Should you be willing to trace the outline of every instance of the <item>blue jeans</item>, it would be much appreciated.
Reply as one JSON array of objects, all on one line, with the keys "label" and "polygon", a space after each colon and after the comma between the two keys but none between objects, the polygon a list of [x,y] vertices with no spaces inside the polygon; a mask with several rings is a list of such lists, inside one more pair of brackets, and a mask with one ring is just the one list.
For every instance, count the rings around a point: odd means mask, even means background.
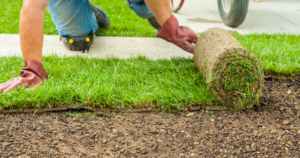
[{"label": "blue jeans", "polygon": [[56,26],[56,28],[58,32],[61,36],[66,36],[77,37],[84,36],[88,35],[92,30],[94,34],[98,29],[98,25],[97,20],[90,7],[89,2],[88,0],[50,0],[49,4],[48,5],[48,9]]},{"label": "blue jeans", "polygon": [[[50,0],[48,5],[48,9],[56,26],[58,33],[62,36],[67,36],[76,37],[85,36],[89,34],[92,30],[94,34],[98,29],[97,20],[90,7],[88,0]],[[150,10],[148,8],[143,0],[126,0],[128,5],[136,14],[142,18],[148,19],[154,17]]]},{"label": "blue jeans", "polygon": [[128,6],[140,17],[145,19],[149,19],[154,17],[154,16],[149,9],[145,3],[144,0],[126,0]]}]

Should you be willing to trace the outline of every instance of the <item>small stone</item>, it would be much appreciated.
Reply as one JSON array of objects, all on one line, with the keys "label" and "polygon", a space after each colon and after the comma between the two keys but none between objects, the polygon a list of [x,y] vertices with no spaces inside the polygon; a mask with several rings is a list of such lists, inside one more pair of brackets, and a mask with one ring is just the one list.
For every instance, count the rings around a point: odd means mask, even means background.
[{"label": "small stone", "polygon": [[189,156],[194,157],[198,156],[194,153],[193,153]]},{"label": "small stone", "polygon": [[51,145],[57,145],[59,143],[55,142],[52,142]]},{"label": "small stone", "polygon": [[289,124],[291,122],[289,120],[285,120],[285,122],[284,120],[282,124],[285,125]]},{"label": "small stone", "polygon": [[13,127],[11,127],[10,126],[9,131],[13,131]]},{"label": "small stone", "polygon": [[289,149],[287,148],[285,148],[287,154],[289,151]]},{"label": "small stone", "polygon": [[156,122],[157,125],[162,125],[164,123],[160,122]]},{"label": "small stone", "polygon": [[287,92],[287,94],[291,94],[293,92],[289,89]]},{"label": "small stone", "polygon": [[199,142],[194,142],[194,145],[199,145]]},{"label": "small stone", "polygon": [[107,140],[102,141],[103,144],[105,144],[109,141]]},{"label": "small stone", "polygon": [[55,145],[51,145],[48,147],[52,148],[55,148]]},{"label": "small stone", "polygon": [[252,143],[251,146],[252,150],[253,149],[256,147],[255,143]]},{"label": "small stone", "polygon": [[184,133],[184,131],[180,131],[180,133]]},{"label": "small stone", "polygon": [[270,135],[268,137],[271,139],[275,138],[274,137]]},{"label": "small stone", "polygon": [[188,134],[184,137],[188,140],[192,138],[189,134]]},{"label": "small stone", "polygon": [[275,130],[273,130],[269,133],[274,134],[278,132]]},{"label": "small stone", "polygon": [[4,142],[3,145],[5,147],[10,145],[10,143],[6,142]]},{"label": "small stone", "polygon": [[245,148],[245,150],[249,150],[251,148],[247,145]]},{"label": "small stone", "polygon": [[293,103],[296,105],[299,103],[297,102]]},{"label": "small stone", "polygon": [[290,141],[287,142],[288,145],[293,146],[293,143]]},{"label": "small stone", "polygon": [[34,156],[39,156],[39,153],[33,153]]},{"label": "small stone", "polygon": [[78,116],[77,116],[73,118],[73,122],[79,122],[80,121],[80,117]]},{"label": "small stone", "polygon": [[82,128],[80,127],[75,127],[75,130],[82,130]]},{"label": "small stone", "polygon": [[120,153],[124,153],[125,151],[126,150],[122,149],[121,148]]},{"label": "small stone", "polygon": [[193,114],[195,113],[190,113],[186,115],[187,117],[195,115]]},{"label": "small stone", "polygon": [[258,134],[258,131],[254,131],[253,134],[255,136],[259,135]]},{"label": "small stone", "polygon": [[19,153],[14,155],[16,157],[18,157],[19,155],[23,155]]},{"label": "small stone", "polygon": [[144,155],[148,153],[147,149],[146,151],[145,149],[142,153],[143,155],[144,153]]},{"label": "small stone", "polygon": [[260,138],[264,135],[261,133],[256,136],[259,138]]},{"label": "small stone", "polygon": [[216,120],[212,119],[211,118],[211,122],[214,122]]},{"label": "small stone", "polygon": [[64,140],[65,136],[64,138],[64,135],[60,134],[61,135],[58,135],[59,140]]}]

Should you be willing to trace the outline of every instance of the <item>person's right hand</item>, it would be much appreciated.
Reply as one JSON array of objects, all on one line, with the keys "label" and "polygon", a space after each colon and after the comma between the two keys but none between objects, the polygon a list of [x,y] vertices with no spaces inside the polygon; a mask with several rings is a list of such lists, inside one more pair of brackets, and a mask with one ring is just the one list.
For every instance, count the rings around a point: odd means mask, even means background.
[{"label": "person's right hand", "polygon": [[23,85],[27,87],[32,86],[37,87],[42,84],[42,80],[48,78],[48,74],[47,73],[43,67],[42,64],[36,61],[32,60],[28,61],[24,61],[25,65],[25,67],[20,70],[21,76],[22,77],[16,77],[11,79],[5,83],[0,84],[0,91],[1,93],[5,93],[13,89],[17,89],[18,87]]},{"label": "person's right hand", "polygon": [[174,44],[186,51],[190,53],[194,53],[194,47],[195,47],[193,43],[196,43],[199,37],[194,31],[189,28],[185,26],[179,26],[179,25],[178,21],[174,15],[172,15],[163,25],[161,29],[158,32],[156,36],[161,38]]}]

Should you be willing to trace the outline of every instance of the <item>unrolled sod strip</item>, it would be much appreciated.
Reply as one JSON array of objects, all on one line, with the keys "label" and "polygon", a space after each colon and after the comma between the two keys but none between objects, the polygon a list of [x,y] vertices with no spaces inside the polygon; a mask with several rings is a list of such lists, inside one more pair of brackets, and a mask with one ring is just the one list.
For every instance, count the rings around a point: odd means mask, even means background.
[{"label": "unrolled sod strip", "polygon": [[211,28],[201,34],[196,44],[194,54],[194,60],[197,67],[202,75],[208,82],[213,93],[220,102],[224,105],[239,108],[251,107],[257,102],[261,93],[263,82],[264,74],[262,66],[260,62],[250,51],[246,49],[226,30],[219,28]]}]

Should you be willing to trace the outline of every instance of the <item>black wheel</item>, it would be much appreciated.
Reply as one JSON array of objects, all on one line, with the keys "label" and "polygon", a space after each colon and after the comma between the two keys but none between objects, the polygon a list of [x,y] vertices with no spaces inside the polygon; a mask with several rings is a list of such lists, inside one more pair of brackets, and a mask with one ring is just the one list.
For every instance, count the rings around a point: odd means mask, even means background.
[{"label": "black wheel", "polygon": [[232,27],[236,27],[242,24],[246,17],[248,9],[249,1],[250,0],[218,0],[218,6],[220,15],[225,25]]},{"label": "black wheel", "polygon": [[172,12],[177,13],[181,8],[184,2],[184,0],[169,0],[170,4],[170,5]]}]

